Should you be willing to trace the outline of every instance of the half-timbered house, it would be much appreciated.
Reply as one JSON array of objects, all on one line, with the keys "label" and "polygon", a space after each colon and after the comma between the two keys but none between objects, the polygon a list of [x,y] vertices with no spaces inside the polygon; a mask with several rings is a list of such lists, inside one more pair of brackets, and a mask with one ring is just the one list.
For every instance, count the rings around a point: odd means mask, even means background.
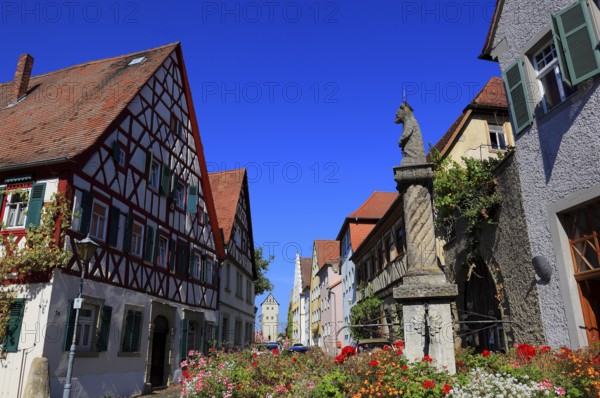
[{"label": "half-timbered house", "polygon": [[238,169],[229,171],[217,172],[209,174],[218,219],[222,234],[226,255],[226,259],[220,270],[220,284],[218,317],[220,329],[218,336],[218,345],[239,347],[253,341],[255,325],[255,282],[257,275],[255,260],[247,174],[245,169]]},{"label": "half-timbered house", "polygon": [[[172,382],[172,374],[189,349],[206,349],[206,341],[215,335],[218,294],[218,265],[224,254],[194,108],[180,44],[176,43],[141,52],[87,63],[32,77],[33,57],[21,56],[14,81],[0,85],[0,137],[0,183],[5,194],[0,203],[3,237],[11,234],[24,241],[28,227],[39,222],[39,216],[55,192],[64,196],[72,206],[73,218],[64,245],[73,249],[75,240],[89,235],[99,246],[84,273],[83,304],[79,317],[72,397],[125,396]],[[33,358],[45,356],[48,360],[52,396],[59,396],[63,388],[74,325],[73,299],[77,296],[83,262],[74,254],[68,263],[49,272],[46,279],[5,286],[14,298],[0,371],[0,396],[21,396]]]}]

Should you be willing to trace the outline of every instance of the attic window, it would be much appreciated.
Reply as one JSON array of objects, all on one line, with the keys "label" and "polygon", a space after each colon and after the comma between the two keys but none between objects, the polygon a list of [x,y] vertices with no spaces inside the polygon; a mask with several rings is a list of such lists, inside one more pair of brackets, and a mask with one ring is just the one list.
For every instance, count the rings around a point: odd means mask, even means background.
[{"label": "attic window", "polygon": [[129,66],[143,63],[147,58],[145,57],[139,57],[130,61]]}]

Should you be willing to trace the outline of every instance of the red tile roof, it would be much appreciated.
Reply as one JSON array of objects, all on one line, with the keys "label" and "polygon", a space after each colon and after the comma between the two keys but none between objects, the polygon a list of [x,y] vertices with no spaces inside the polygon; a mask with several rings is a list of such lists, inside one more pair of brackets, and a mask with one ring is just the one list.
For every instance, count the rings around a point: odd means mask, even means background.
[{"label": "red tile roof", "polygon": [[464,110],[462,114],[458,117],[447,131],[434,146],[443,156],[452,145],[473,111],[477,109],[494,109],[499,108],[508,113],[507,106],[507,102],[504,84],[502,79],[497,77],[492,77]]},{"label": "red tile roof", "polygon": [[[0,84],[0,135],[3,141],[0,147],[0,168],[9,168],[13,166],[50,162],[74,158],[96,142],[168,56],[178,47],[179,42],[154,49],[112,58],[89,62],[41,75],[31,77],[27,96],[20,102],[13,106],[7,108],[13,87],[13,81]],[[131,60],[142,56],[147,58],[144,62],[136,65],[128,66]]]},{"label": "red tile roof", "polygon": [[396,192],[385,192],[375,191],[357,210],[350,214],[347,218],[352,219],[378,219],[382,217],[399,194]]},{"label": "red tile roof", "polygon": [[209,178],[216,210],[219,225],[223,230],[224,244],[227,245],[230,239],[241,191],[246,173],[246,169],[241,169],[210,173]]},{"label": "red tile roof", "polygon": [[302,282],[302,288],[303,290],[308,287],[310,286],[311,281],[312,259],[313,258],[301,258],[300,261],[301,274]]},{"label": "red tile roof", "polygon": [[325,264],[330,263],[338,262],[340,258],[340,242],[336,240],[315,240],[314,242],[317,252],[318,269],[321,269]]},{"label": "red tile roof", "polygon": [[369,234],[374,228],[376,224],[372,223],[364,224],[366,223],[356,223],[350,222],[349,225],[351,241],[352,250],[355,251]]}]

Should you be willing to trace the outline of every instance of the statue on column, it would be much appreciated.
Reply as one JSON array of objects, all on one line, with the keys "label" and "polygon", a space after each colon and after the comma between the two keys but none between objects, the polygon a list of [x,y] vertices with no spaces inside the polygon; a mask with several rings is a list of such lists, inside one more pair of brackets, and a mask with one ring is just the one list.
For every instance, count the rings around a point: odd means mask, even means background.
[{"label": "statue on column", "polygon": [[404,166],[418,164],[425,164],[426,160],[422,136],[420,127],[413,113],[412,108],[405,100],[401,105],[396,114],[395,124],[403,124],[403,132],[399,140],[399,145],[402,150],[402,155],[401,166]]}]

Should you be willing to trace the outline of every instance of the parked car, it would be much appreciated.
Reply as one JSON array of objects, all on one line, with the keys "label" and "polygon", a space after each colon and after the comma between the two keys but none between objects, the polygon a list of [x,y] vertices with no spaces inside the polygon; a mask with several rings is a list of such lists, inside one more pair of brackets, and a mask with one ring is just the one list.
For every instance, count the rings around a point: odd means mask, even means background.
[{"label": "parked car", "polygon": [[304,345],[300,343],[294,343],[289,349],[289,351],[294,352],[301,352],[303,353],[308,351],[309,349],[310,351],[310,347]]},{"label": "parked car", "polygon": [[364,339],[360,339],[355,343],[354,347],[359,355],[362,352],[368,352],[372,350],[377,348],[382,349],[386,346],[392,348],[392,344],[389,340],[382,338],[366,338]]},{"label": "parked car", "polygon": [[253,353],[256,353],[257,355],[261,355],[268,352],[273,352],[276,348],[280,353],[282,349],[281,343],[277,342],[268,342],[266,343],[261,343],[257,344],[255,348],[253,349]]}]

